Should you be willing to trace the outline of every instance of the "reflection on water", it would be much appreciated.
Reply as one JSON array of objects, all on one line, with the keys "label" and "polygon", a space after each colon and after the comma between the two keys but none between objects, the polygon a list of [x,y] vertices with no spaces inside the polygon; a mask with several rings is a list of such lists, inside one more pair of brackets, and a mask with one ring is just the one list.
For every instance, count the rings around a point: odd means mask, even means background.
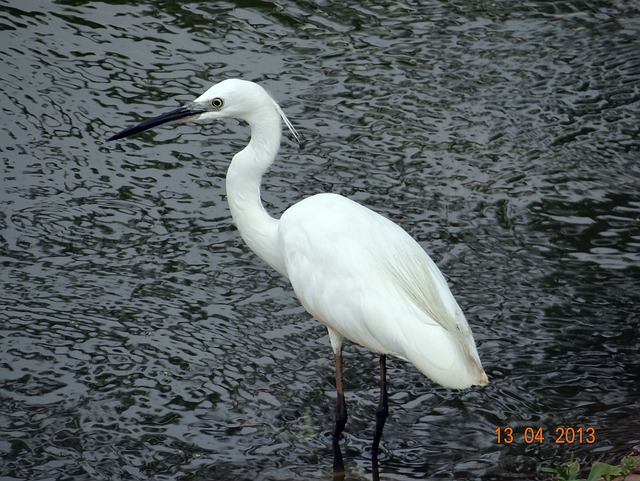
[{"label": "reflection on water", "polygon": [[[486,389],[454,392],[438,388],[402,361],[389,362],[391,414],[384,433],[379,479],[534,479],[542,467],[566,461],[571,451],[586,460],[618,458],[639,442],[640,212],[638,148],[640,13],[632,2],[436,2],[420,4],[261,3],[257,2],[99,4],[69,2],[9,3],[0,14],[4,47],[1,51],[4,125],[0,128],[3,178],[0,194],[0,377],[0,475],[15,479],[333,479],[336,458],[328,432],[332,423],[334,390],[330,349],[323,328],[305,314],[285,282],[248,251],[231,225],[224,195],[224,171],[229,158],[244,144],[247,131],[235,123],[162,129],[112,147],[103,140],[125,125],[188,101],[218,79],[234,76],[260,81],[275,95],[304,138],[299,146],[285,139],[282,155],[265,180],[264,199],[274,216],[305,196],[322,190],[340,193],[372,207],[401,224],[430,251],[447,276],[474,329],[483,362],[493,383]],[[353,345],[344,353],[350,418],[341,447],[345,479],[375,479],[368,453],[378,393],[374,355]],[[555,444],[554,431],[557,426],[596,427],[597,443]],[[527,427],[544,428],[544,442],[527,444],[522,437]],[[495,429],[512,426],[517,437],[512,444],[497,443]]]}]

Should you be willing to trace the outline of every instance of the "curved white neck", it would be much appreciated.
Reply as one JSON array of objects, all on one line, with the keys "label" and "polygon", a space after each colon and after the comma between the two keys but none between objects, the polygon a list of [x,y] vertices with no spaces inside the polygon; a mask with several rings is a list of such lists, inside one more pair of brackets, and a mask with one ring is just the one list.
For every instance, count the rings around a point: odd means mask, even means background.
[{"label": "curved white neck", "polygon": [[248,121],[251,131],[251,140],[245,148],[234,156],[227,172],[226,181],[227,197],[232,217],[242,237],[250,249],[275,269],[286,277],[286,271],[278,245],[278,220],[270,216],[263,207],[260,195],[260,188],[262,176],[274,160],[279,148],[281,133],[280,117],[276,110],[265,109]]}]

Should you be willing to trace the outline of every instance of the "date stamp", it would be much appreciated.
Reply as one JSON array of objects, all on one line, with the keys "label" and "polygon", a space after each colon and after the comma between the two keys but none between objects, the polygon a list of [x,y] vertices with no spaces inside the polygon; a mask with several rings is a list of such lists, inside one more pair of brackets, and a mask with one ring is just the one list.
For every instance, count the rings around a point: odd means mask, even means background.
[{"label": "date stamp", "polygon": [[519,440],[523,441],[527,444],[550,442],[557,444],[593,444],[596,440],[596,432],[594,427],[567,427],[561,426],[554,429],[545,431],[543,427],[525,427],[522,431],[517,431],[512,427],[507,426],[496,428],[497,444],[511,444]]}]

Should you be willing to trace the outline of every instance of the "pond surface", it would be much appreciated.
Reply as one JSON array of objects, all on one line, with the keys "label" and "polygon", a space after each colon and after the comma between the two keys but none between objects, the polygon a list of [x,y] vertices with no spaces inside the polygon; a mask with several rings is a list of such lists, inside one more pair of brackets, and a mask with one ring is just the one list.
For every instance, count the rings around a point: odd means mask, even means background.
[{"label": "pond surface", "polygon": [[[235,76],[261,82],[279,102],[304,139],[298,144],[286,135],[279,159],[264,180],[263,197],[273,216],[308,195],[322,191],[346,195],[393,219],[420,241],[445,274],[472,327],[491,385],[459,392],[438,387],[400,359],[389,363],[391,413],[383,438],[384,455],[375,474],[368,456],[378,394],[376,356],[350,343],[345,352],[345,378],[350,418],[341,447],[346,479],[435,479],[514,480],[549,479],[539,469],[568,461],[571,451],[584,462],[617,460],[640,441],[640,7],[635,1],[532,1],[335,2],[158,2],[4,1],[0,14],[2,111],[0,217],[0,478],[10,480],[333,480],[334,454],[329,436],[335,399],[331,350],[324,328],[301,309],[287,283],[247,249],[230,221],[223,179],[229,158],[247,142],[247,129],[236,122],[168,127],[114,144],[104,140],[124,127],[187,102],[221,79]],[[595,439],[556,444],[557,427],[595,431]],[[513,443],[496,440],[508,426],[514,430]],[[541,428],[545,439],[524,439]]]}]

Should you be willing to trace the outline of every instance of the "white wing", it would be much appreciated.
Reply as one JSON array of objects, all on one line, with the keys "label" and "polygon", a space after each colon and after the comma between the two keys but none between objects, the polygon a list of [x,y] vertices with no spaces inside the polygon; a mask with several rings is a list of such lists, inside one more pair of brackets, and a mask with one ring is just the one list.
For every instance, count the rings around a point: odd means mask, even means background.
[{"label": "white wing", "polygon": [[403,230],[391,221],[348,199],[334,194],[320,194],[308,198],[294,205],[283,214],[278,227],[279,242],[287,274],[300,301],[315,318],[344,337],[381,353],[394,355],[410,361],[423,373],[443,386],[461,388],[487,383],[468,324],[439,270],[423,249]]}]

